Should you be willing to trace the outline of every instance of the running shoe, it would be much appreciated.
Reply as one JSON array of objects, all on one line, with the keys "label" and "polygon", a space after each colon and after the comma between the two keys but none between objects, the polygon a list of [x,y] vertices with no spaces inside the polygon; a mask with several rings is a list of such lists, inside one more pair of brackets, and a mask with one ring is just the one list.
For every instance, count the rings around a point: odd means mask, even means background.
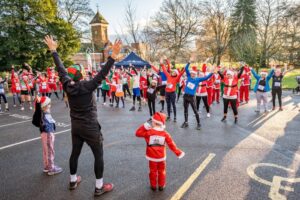
[{"label": "running shoe", "polygon": [[58,174],[62,172],[64,170],[60,167],[56,166],[54,166],[54,168],[48,171],[48,175],[50,176]]},{"label": "running shoe", "polygon": [[80,184],[81,180],[81,176],[77,176],[77,178],[76,182],[70,182],[69,185],[69,190],[73,190],[76,189],[79,184]]},{"label": "running shoe", "polygon": [[158,190],[159,188],[159,191],[163,191],[165,187],[166,186],[159,186]]},{"label": "running shoe", "polygon": [[207,113],[207,118],[210,118],[211,115],[209,114],[211,113]]},{"label": "running shoe", "polygon": [[94,196],[100,196],[105,193],[109,192],[113,190],[114,186],[112,183],[104,183],[101,189],[95,188]]},{"label": "running shoe", "polygon": [[189,126],[188,123],[189,122],[184,122],[181,126],[181,128],[187,128]]},{"label": "running shoe", "polygon": [[200,123],[198,124],[197,125],[196,129],[199,130],[201,130],[201,124]]},{"label": "running shoe", "polygon": [[131,111],[135,111],[135,107],[134,106],[129,110]]}]

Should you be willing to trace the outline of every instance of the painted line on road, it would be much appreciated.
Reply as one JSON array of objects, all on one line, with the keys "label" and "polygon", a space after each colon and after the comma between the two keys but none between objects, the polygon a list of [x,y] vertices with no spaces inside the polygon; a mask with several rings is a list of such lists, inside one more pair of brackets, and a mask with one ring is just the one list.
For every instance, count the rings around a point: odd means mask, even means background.
[{"label": "painted line on road", "polygon": [[4,127],[18,124],[28,122],[33,120],[24,120],[26,121],[17,122],[3,125],[0,126],[0,128]]},{"label": "painted line on road", "polygon": [[194,172],[185,182],[173,196],[172,196],[171,200],[180,200],[182,197],[187,191],[191,186],[193,183],[199,176],[216,155],[217,154],[210,153],[207,157]]},{"label": "painted line on road", "polygon": [[[37,140],[41,139],[39,138],[41,137],[37,137],[35,138],[34,138],[27,140],[12,144],[1,147],[0,146],[0,151],[8,148],[16,146],[22,144],[30,142]],[[57,132],[54,134],[56,135],[70,131],[72,129],[68,129],[63,131]]]}]

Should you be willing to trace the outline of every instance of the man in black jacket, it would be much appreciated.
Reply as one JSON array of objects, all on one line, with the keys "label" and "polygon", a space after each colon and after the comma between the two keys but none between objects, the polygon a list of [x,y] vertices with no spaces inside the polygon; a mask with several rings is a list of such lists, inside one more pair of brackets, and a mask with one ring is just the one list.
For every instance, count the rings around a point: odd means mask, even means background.
[{"label": "man in black jacket", "polygon": [[123,43],[118,39],[112,46],[107,47],[106,52],[110,51],[112,54],[108,58],[107,62],[100,72],[92,79],[88,81],[80,80],[82,79],[82,75],[78,67],[67,71],[63,65],[56,50],[58,46],[51,36],[46,36],[44,41],[47,45],[52,54],[61,81],[63,85],[63,88],[68,97],[70,109],[72,141],[72,151],[69,162],[70,166],[70,190],[74,190],[81,181],[81,177],[76,175],[78,159],[84,142],[86,142],[90,147],[94,155],[95,161],[94,169],[96,178],[95,196],[98,196],[113,189],[113,183],[103,183],[103,170],[104,166],[103,155],[103,149],[101,127],[97,119],[97,110],[95,98],[93,93],[101,82],[107,75],[114,64],[115,60],[120,52]]}]

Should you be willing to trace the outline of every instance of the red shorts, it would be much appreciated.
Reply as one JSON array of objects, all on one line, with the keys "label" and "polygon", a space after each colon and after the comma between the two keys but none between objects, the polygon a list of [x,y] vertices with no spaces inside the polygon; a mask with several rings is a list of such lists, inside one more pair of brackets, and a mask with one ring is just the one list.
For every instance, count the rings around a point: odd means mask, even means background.
[{"label": "red shorts", "polygon": [[56,91],[57,89],[57,85],[55,84],[51,84],[53,83],[49,84],[48,85],[50,92],[52,90]]}]

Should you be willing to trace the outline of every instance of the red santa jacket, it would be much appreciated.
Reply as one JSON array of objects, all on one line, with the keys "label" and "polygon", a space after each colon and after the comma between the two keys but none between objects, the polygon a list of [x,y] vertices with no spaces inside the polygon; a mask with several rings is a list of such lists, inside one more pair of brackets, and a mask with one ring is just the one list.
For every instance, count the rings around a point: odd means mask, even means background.
[{"label": "red santa jacket", "polygon": [[245,70],[241,76],[241,86],[249,86],[250,84],[251,74],[248,73],[250,72],[245,72]]},{"label": "red santa jacket", "polygon": [[12,82],[11,89],[12,93],[20,93],[21,89],[20,81],[18,77],[18,75],[16,78],[14,70],[12,70],[11,75],[11,84]]},{"label": "red santa jacket", "polygon": [[218,89],[220,89],[221,78],[219,74],[214,74],[214,83],[213,88],[217,90]]},{"label": "red santa jacket", "polygon": [[57,77],[58,76],[54,73],[48,68],[47,70],[48,78],[48,84],[56,84]]},{"label": "red santa jacket", "polygon": [[148,88],[147,83],[147,76],[140,76],[140,89],[147,89]]},{"label": "red santa jacket", "polygon": [[238,77],[236,75],[231,79],[229,79],[225,76],[223,80],[224,84],[224,89],[223,98],[230,99],[237,99],[238,89]]},{"label": "red santa jacket", "polygon": [[162,68],[167,78],[166,92],[167,92],[171,93],[176,91],[176,88],[177,84],[179,81],[181,77],[184,73],[185,71],[184,69],[182,70],[181,71],[176,77],[171,76],[168,72],[165,66],[163,65],[161,65]]},{"label": "red santa jacket", "polygon": [[146,150],[146,159],[150,161],[156,162],[160,162],[166,160],[166,143],[170,149],[175,153],[177,157],[181,158],[184,156],[184,152],[178,148],[171,137],[168,132],[167,132],[163,129],[155,128],[151,128],[151,126],[147,123],[145,123],[145,124],[139,127],[136,132],[136,136],[139,137],[143,137],[145,140],[147,145]]},{"label": "red santa jacket", "polygon": [[204,82],[200,82],[196,91],[196,96],[205,96],[209,95],[207,93],[207,81],[202,81]]}]

